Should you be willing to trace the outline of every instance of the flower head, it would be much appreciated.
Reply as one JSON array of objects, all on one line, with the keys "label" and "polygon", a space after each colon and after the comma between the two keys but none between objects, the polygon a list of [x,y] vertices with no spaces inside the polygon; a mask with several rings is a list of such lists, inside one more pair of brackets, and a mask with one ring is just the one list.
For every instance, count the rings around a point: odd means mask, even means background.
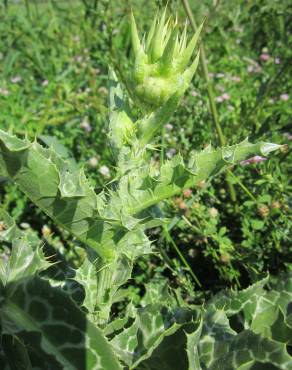
[{"label": "flower head", "polygon": [[292,134],[288,133],[290,132],[287,132],[283,133],[283,136],[289,140],[292,140]]},{"label": "flower head", "polygon": [[85,117],[80,124],[80,126],[84,131],[89,133],[90,132],[92,131],[92,127],[88,121],[86,117]]},{"label": "flower head", "polygon": [[183,193],[184,197],[189,198],[192,196],[192,190],[188,188],[184,190]]},{"label": "flower head", "polygon": [[8,89],[4,88],[0,88],[0,95],[4,96],[8,96],[10,94]]},{"label": "flower head", "polygon": [[289,99],[289,95],[285,93],[280,95],[280,99],[284,101],[288,101]]},{"label": "flower head", "polygon": [[110,178],[110,172],[109,168],[105,165],[102,165],[99,169],[99,173],[106,178]]},{"label": "flower head", "polygon": [[210,209],[209,207],[209,214],[211,218],[214,218],[218,216],[218,211],[215,207],[211,207]]},{"label": "flower head", "polygon": [[240,162],[241,165],[245,166],[247,165],[259,163],[267,160],[267,158],[259,156],[255,156],[253,157],[252,157],[246,160]]},{"label": "flower head", "polygon": [[224,100],[222,96],[218,96],[215,98],[216,102],[220,103],[224,101]]},{"label": "flower head", "polygon": [[222,94],[223,101],[224,100],[230,100],[230,95],[226,93]]},{"label": "flower head", "polygon": [[267,53],[263,53],[260,55],[260,59],[265,62],[269,60],[270,59],[270,55]]},{"label": "flower head", "polygon": [[135,94],[141,105],[148,110],[152,111],[165,103],[173,96],[181,97],[187,88],[197,68],[199,60],[199,52],[191,64],[189,64],[196,46],[202,29],[202,24],[187,44],[187,28],[186,24],[181,35],[179,34],[177,21],[170,17],[166,20],[166,7],[161,16],[155,18],[147,36],[140,42],[135,20],[133,14],[131,16],[131,23],[132,43],[135,60],[135,65],[132,79],[132,83]]},{"label": "flower head", "polygon": [[264,205],[259,205],[258,207],[258,211],[259,215],[263,218],[265,218],[269,215],[270,211],[268,206]]},{"label": "flower head", "polygon": [[14,84],[22,81],[22,78],[19,76],[15,76],[11,78],[11,83],[13,83]]},{"label": "flower head", "polygon": [[91,157],[90,159],[89,157],[88,163],[90,167],[94,168],[98,166],[98,158],[96,157]]}]

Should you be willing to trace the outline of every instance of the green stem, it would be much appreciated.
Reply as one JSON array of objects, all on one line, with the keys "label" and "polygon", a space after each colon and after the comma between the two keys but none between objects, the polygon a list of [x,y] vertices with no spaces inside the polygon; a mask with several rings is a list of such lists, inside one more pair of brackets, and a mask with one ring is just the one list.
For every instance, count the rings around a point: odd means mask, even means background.
[{"label": "green stem", "polygon": [[235,176],[230,170],[230,175],[234,177],[236,180],[236,181],[238,184],[243,190],[253,201],[257,202],[257,200],[254,196],[245,185],[241,182],[237,176]]},{"label": "green stem", "polygon": [[[202,71],[207,86],[207,90],[210,107],[210,109],[215,127],[218,137],[220,145],[222,146],[226,145],[226,140],[223,133],[220,123],[218,113],[216,106],[212,84],[209,75],[206,59],[206,55],[204,47],[201,41],[200,48],[200,59]],[[194,32],[197,30],[197,25],[191,9],[188,0],[182,0],[183,5],[186,13],[188,17],[192,28]],[[226,175],[226,180],[232,202],[236,203],[237,199],[236,192],[232,183],[229,178],[229,169]]]},{"label": "green stem", "polygon": [[164,231],[167,241],[172,245],[182,262],[185,266],[199,287],[201,288],[202,286],[200,282],[196,276],[192,269],[186,260],[183,255],[180,251],[178,247],[172,238],[167,228],[168,227],[164,227]]},{"label": "green stem", "polygon": [[31,19],[30,7],[29,2],[28,0],[25,0],[25,5],[28,18],[29,19]]},{"label": "green stem", "polygon": [[97,323],[101,326],[107,323],[109,318],[111,306],[110,302],[106,300],[108,296],[108,292],[112,286],[112,280],[113,272],[111,264],[104,261],[102,266],[98,273],[98,290],[96,299],[96,303],[99,309],[97,315]]},{"label": "green stem", "polygon": [[202,236],[203,234],[201,230],[196,226],[191,223],[187,218],[186,216],[182,216],[182,218],[187,224],[189,226],[200,235]]},{"label": "green stem", "polygon": [[[111,308],[117,291],[131,276],[132,270],[132,261],[127,260],[127,263],[125,263],[125,259],[121,255],[114,260],[115,261],[108,262],[104,260],[100,262],[99,268],[97,271],[97,277],[98,283],[97,287],[96,304],[97,308],[95,318],[97,322],[100,327],[104,327],[109,321],[111,312]],[[122,271],[122,276],[117,272],[118,271]],[[117,281],[117,275],[121,276]]]},{"label": "green stem", "polygon": [[161,143],[160,158],[160,167],[161,167],[164,161],[164,155],[165,141],[165,137],[166,131],[164,126],[162,129],[161,139]]}]

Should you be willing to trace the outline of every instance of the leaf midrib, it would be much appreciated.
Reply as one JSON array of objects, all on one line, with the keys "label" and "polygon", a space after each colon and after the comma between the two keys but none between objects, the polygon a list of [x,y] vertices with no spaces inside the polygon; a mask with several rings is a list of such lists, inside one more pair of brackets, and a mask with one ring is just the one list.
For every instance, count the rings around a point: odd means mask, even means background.
[{"label": "leaf midrib", "polygon": [[57,346],[55,346],[51,341],[39,327],[33,318],[27,314],[27,312],[18,307],[16,304],[7,299],[4,304],[2,309],[5,314],[14,322],[19,326],[23,328],[27,331],[41,332],[42,338],[41,342],[43,349],[45,346],[47,352],[55,356],[65,366],[69,369],[74,369],[79,370],[70,363],[67,358],[63,356],[63,354],[59,351]]}]

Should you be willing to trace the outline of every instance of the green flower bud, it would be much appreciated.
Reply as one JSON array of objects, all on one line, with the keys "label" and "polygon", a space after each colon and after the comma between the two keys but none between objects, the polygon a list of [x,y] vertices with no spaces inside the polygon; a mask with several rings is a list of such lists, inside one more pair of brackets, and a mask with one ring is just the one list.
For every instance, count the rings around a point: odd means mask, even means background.
[{"label": "green flower bud", "polygon": [[131,25],[132,43],[135,60],[134,69],[132,79],[134,95],[145,109],[152,111],[166,103],[174,94],[180,98],[188,87],[197,68],[199,60],[199,52],[193,62],[189,65],[192,56],[197,44],[202,27],[202,24],[198,30],[187,45],[187,25],[180,36],[177,23],[171,16],[166,22],[166,8],[160,18],[155,18],[147,36],[141,43],[138,34],[135,20],[133,14],[131,14]]}]

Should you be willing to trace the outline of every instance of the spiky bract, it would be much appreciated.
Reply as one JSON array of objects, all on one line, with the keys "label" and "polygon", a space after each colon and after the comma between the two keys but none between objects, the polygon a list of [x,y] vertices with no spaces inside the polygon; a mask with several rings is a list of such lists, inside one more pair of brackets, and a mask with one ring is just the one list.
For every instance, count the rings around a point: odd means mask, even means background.
[{"label": "spiky bract", "polygon": [[166,103],[174,95],[179,99],[188,87],[198,66],[199,58],[199,51],[191,64],[190,62],[195,49],[202,29],[202,24],[187,45],[187,25],[185,25],[183,32],[179,36],[179,28],[176,20],[170,17],[166,20],[166,8],[160,17],[156,16],[149,31],[147,36],[140,41],[135,20],[133,14],[131,14],[131,23],[132,43],[135,60],[134,72],[132,78],[134,93],[135,97],[139,100],[140,105],[148,111],[152,111]]}]

